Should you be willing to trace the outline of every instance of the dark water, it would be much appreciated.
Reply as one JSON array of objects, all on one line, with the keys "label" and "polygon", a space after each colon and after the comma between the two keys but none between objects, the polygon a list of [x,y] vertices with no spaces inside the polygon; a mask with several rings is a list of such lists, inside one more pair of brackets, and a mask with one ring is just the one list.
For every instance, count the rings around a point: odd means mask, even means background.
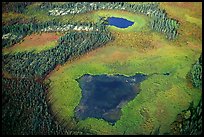
[{"label": "dark water", "polygon": [[78,120],[83,120],[89,117],[97,118],[101,118],[113,124],[118,120],[120,119],[121,113],[121,107],[126,103],[131,100],[135,98],[139,91],[139,83],[147,78],[147,76],[142,74],[137,74],[134,76],[128,77],[121,75],[116,75],[112,76],[106,75],[90,75],[86,74],[76,80],[79,82],[80,87],[82,90],[82,97],[79,104],[75,109],[75,115]]},{"label": "dark water", "polygon": [[117,27],[120,28],[126,28],[133,25],[135,23],[133,22],[123,18],[111,17],[110,17],[106,20],[108,21],[108,25],[112,25]]}]

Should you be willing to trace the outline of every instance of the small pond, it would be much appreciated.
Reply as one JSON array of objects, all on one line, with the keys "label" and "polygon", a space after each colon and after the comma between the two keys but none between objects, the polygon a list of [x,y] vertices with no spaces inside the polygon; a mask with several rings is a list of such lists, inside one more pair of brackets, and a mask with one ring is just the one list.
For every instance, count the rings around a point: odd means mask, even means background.
[{"label": "small pond", "polygon": [[106,20],[108,21],[108,25],[117,26],[115,27],[122,28],[126,28],[133,25],[135,23],[133,22],[123,18],[111,17],[110,17]]},{"label": "small pond", "polygon": [[92,75],[86,74],[76,80],[79,82],[79,85],[82,90],[82,97],[79,104],[75,109],[75,117],[79,120],[83,120],[89,117],[101,119],[103,119],[112,124],[113,124],[118,120],[119,120],[122,113],[121,112],[121,107],[129,101],[134,99],[138,93],[140,89],[139,90],[140,82],[141,82],[147,78],[147,75],[141,74],[137,74],[134,76],[127,77],[122,75]]}]

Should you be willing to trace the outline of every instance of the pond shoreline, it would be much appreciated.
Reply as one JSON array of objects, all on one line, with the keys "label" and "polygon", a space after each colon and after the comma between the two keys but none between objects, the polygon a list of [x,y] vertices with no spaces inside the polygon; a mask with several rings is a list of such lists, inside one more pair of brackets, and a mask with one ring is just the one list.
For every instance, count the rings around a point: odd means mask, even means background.
[{"label": "pond shoreline", "polygon": [[81,120],[83,120],[89,117],[97,118],[101,118],[110,123],[114,125],[117,120],[119,120],[121,115],[122,115],[121,108],[130,101],[134,99],[140,91],[139,88],[140,84],[139,83],[146,79],[148,75],[141,74],[139,73],[135,75],[127,77],[127,76],[116,74],[118,75],[94,75],[86,74],[82,76],[78,79],[76,80],[79,84],[79,85],[82,90],[82,97],[79,104],[75,109],[75,113],[76,119]]}]

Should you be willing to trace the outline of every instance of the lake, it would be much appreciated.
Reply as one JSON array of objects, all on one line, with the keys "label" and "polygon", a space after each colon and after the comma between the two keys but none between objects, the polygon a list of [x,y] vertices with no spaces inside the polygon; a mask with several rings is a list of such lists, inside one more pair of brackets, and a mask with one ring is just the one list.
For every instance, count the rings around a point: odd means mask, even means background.
[{"label": "lake", "polygon": [[103,119],[111,124],[114,124],[118,119],[119,121],[121,114],[122,116],[121,110],[122,106],[131,100],[133,100],[139,92],[140,90],[139,85],[140,87],[140,82],[141,82],[147,78],[147,75],[141,74],[137,74],[134,76],[127,77],[122,75],[92,75],[86,74],[76,80],[79,82],[79,85],[82,90],[82,97],[79,104],[75,109],[75,115],[76,119],[81,120],[83,120],[89,117],[101,119]]},{"label": "lake", "polygon": [[106,20],[108,21],[108,25],[117,26],[115,27],[122,28],[126,28],[133,25],[135,23],[133,22],[123,18],[111,17],[110,17]]}]

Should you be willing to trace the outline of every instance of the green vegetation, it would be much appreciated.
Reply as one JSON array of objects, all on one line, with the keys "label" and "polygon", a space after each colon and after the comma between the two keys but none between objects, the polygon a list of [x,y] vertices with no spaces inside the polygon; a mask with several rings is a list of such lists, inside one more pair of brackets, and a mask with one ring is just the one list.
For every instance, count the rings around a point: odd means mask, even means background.
[{"label": "green vegetation", "polygon": [[197,62],[193,65],[191,72],[192,82],[195,87],[201,88],[202,86],[202,54],[201,54],[198,60],[199,61],[195,61]]},{"label": "green vegetation", "polygon": [[[2,89],[2,116],[3,134],[174,134],[178,133],[183,134],[200,134],[200,119],[195,118],[200,115],[200,101],[202,92],[200,88],[202,84],[202,58],[200,55],[202,51],[202,32],[200,28],[201,19],[200,12],[201,7],[191,2],[189,7],[182,3],[141,3],[137,4],[133,3],[120,2],[102,3],[104,2],[92,3],[81,2],[57,3],[45,3],[25,3],[20,6],[13,3],[11,12],[8,7],[11,4],[3,3],[8,6],[3,11],[4,16],[9,12],[12,19],[4,18],[4,24],[2,28],[2,48],[11,47],[20,41],[26,36],[35,33],[53,32],[64,33],[57,41],[56,46],[42,50],[35,52],[30,50],[22,52],[15,51],[10,53],[4,52],[2,56],[3,85]],[[142,82],[140,87],[141,91],[134,100],[127,103],[122,109],[122,116],[114,126],[101,119],[91,118],[76,122],[74,118],[74,109],[79,103],[82,96],[80,87],[76,80],[84,74],[100,75],[98,74],[120,74],[128,76],[134,75],[140,73],[151,75],[148,79]],[[123,17],[135,22],[134,25],[126,29],[119,29],[112,26],[103,26],[98,17],[110,17],[108,16]],[[173,123],[178,120],[178,114],[184,114],[181,112],[185,112],[184,117],[190,120],[191,126],[184,121],[183,127],[185,130],[174,133],[171,128]],[[189,81],[187,75],[190,71],[194,88]],[[159,75],[153,75],[156,73],[161,74],[169,72],[169,76]],[[173,125],[173,127],[181,126],[179,124]],[[189,119],[189,107],[191,115]],[[183,6],[186,8],[181,8],[177,6]],[[54,9],[59,12],[50,11]],[[190,10],[193,6],[195,10]],[[192,122],[197,121],[196,125]],[[164,33],[166,38],[162,37]]]},{"label": "green vegetation", "polygon": [[162,19],[160,18],[155,18],[151,23],[151,27],[154,31],[155,30],[159,32],[162,32],[166,34],[166,38],[170,39],[168,40],[174,39],[176,38],[178,34],[177,32],[178,26],[179,26],[178,21],[169,19],[163,17]]},{"label": "green vegetation", "polygon": [[149,29],[147,25],[147,23],[149,20],[149,18],[143,15],[134,14],[130,12],[117,10],[101,10],[97,11],[94,11],[92,16],[95,22],[99,22],[100,17],[108,18],[109,17],[121,17],[121,14],[125,14],[125,17],[126,19],[131,21],[135,23],[131,26],[127,28],[121,29],[122,28],[118,28],[114,26],[106,26],[111,30],[109,31],[114,30],[123,32],[138,31],[149,31]]},{"label": "green vegetation", "polygon": [[[39,10],[48,10],[50,16],[64,16],[68,14],[86,13],[87,12],[94,10],[105,10],[103,9],[115,11],[116,10],[122,10],[134,13],[141,14],[145,15],[151,18],[152,18],[151,25],[150,25],[153,30],[164,33],[169,40],[172,40],[176,38],[178,34],[177,31],[179,24],[177,20],[172,19],[168,18],[166,13],[165,10],[163,10],[159,8],[157,3],[149,3],[143,4],[145,3],[135,4],[120,2],[108,2],[110,3],[103,2],[91,3],[81,2],[73,3],[75,2],[71,2],[69,3],[61,4],[43,3],[39,6]],[[138,18],[135,23],[132,27],[133,28],[137,28],[134,26],[138,26],[140,23]],[[141,21],[142,26],[144,21]],[[132,21],[135,21],[135,19],[132,19]]]},{"label": "green vegetation", "polygon": [[197,25],[201,28],[202,28],[202,21],[200,19],[191,17],[191,16],[186,15],[185,18],[186,16],[186,20]]},{"label": "green vegetation", "polygon": [[36,77],[43,77],[47,75],[51,71],[55,68],[55,66],[59,64],[63,64],[69,59],[78,56],[96,48],[103,45],[104,44],[111,40],[111,35],[104,26],[98,25],[93,26],[93,31],[75,32],[71,32],[66,34],[62,37],[59,38],[57,46],[51,49],[37,53],[29,52],[25,52],[8,55],[3,56],[3,66],[2,70],[9,72],[11,74],[16,77],[24,77],[22,78],[29,77],[33,78]]},{"label": "green vegetation", "polygon": [[45,95],[47,91],[48,85],[44,85],[44,84],[38,81],[26,79],[11,79],[3,78],[2,81],[3,88],[2,93],[2,133],[6,135],[28,135],[35,134],[40,135],[45,134],[49,135],[68,134],[90,134],[87,129],[79,129],[78,127],[70,126],[68,128],[63,125],[58,121],[56,119],[52,113],[47,102],[46,95]]},{"label": "green vegetation", "polygon": [[[89,55],[86,55],[82,58],[71,63],[70,62],[64,65],[58,70],[54,71],[50,77],[52,88],[50,94],[55,102],[52,106],[54,111],[58,111],[58,117],[66,121],[67,120],[74,116],[74,109],[79,103],[81,96],[81,90],[75,80],[84,74],[90,74],[94,75],[105,74],[121,74],[129,76],[133,75],[137,72],[141,72],[145,74],[150,74],[158,72],[171,72],[171,76],[154,76],[142,82],[140,94],[132,101],[122,108],[123,113],[120,120],[113,126],[102,120],[98,120],[93,118],[87,119],[79,122],[79,125],[86,127],[90,126],[92,130],[98,134],[123,134],[124,131],[127,134],[149,134],[156,125],[161,125],[160,130],[161,134],[169,132],[169,125],[173,122],[180,111],[187,109],[190,101],[194,99],[196,105],[199,101],[201,92],[198,90],[186,88],[186,84],[185,75],[190,71],[182,68],[185,67],[190,68],[192,62],[194,62],[194,59],[180,60],[186,56],[192,56],[193,52],[188,50],[184,47],[180,48],[170,45],[166,45],[161,49],[151,51],[151,59],[149,59],[149,55],[140,53],[132,48],[123,47],[123,45],[117,47],[115,42],[107,44],[106,47],[99,49]],[[122,60],[118,61],[119,57],[114,59],[113,56],[116,51],[120,52],[121,54],[128,52],[130,55]],[[148,119],[149,123],[145,124],[146,122],[142,115],[139,113],[142,108],[147,108]],[[106,60],[102,57],[106,55]],[[93,124],[97,122],[97,126]],[[161,67],[161,61],[163,65]],[[67,99],[71,96],[69,100]],[[61,92],[54,92],[59,91]]]},{"label": "green vegetation", "polygon": [[191,104],[188,109],[179,114],[178,113],[177,120],[170,126],[172,126],[171,131],[172,129],[172,133],[179,135],[198,135],[202,134],[202,100],[200,100],[200,101],[196,108],[193,107],[193,101]]}]

